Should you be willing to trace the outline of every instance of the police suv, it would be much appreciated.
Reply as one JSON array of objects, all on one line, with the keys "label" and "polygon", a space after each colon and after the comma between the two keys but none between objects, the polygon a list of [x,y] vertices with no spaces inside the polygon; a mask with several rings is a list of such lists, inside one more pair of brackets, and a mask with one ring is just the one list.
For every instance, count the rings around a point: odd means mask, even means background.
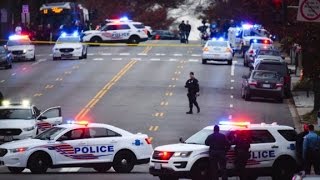
[{"label": "police suv", "polygon": [[92,30],[83,32],[82,38],[83,42],[101,43],[102,42],[113,42],[120,43],[122,42],[132,44],[137,44],[141,42],[149,40],[148,39],[148,33],[145,27],[142,23],[123,20],[114,20],[110,21],[107,21],[109,22],[98,30]]},{"label": "police suv", "polygon": [[133,134],[129,132],[113,126],[105,124],[91,123],[84,121],[75,122],[71,121],[66,124],[56,126],[40,134],[34,138],[7,143],[0,146],[0,163],[4,164],[12,173],[21,173],[26,167],[33,173],[45,173],[48,168],[71,167],[86,167],[93,168],[98,172],[107,172],[112,166],[116,172],[125,173],[131,172],[135,165],[148,163],[153,150],[151,143],[147,135],[143,134]]},{"label": "police suv", "polygon": [[6,47],[10,53],[11,52],[13,60],[28,60],[35,61],[35,47],[31,42],[31,41],[27,35],[11,35],[8,40],[6,46]]},{"label": "police suv", "polygon": [[[296,133],[294,129],[288,126],[278,125],[276,123],[268,124],[263,123],[259,124],[252,124],[245,122],[232,122],[232,123],[224,121],[220,123],[220,131],[226,135],[231,143],[235,132],[236,131],[241,130],[250,133],[252,138],[252,143],[250,149],[251,156],[247,163],[246,168],[250,170],[250,179],[257,179],[258,176],[271,176],[277,180],[283,180],[290,179],[294,173],[298,163],[295,152],[295,141]],[[181,178],[191,178],[195,180],[203,180],[208,179],[208,165],[209,147],[205,145],[205,140],[213,131],[213,126],[208,126],[198,132],[186,140],[178,144],[167,145],[156,147],[151,158],[149,171],[152,175],[157,176],[162,180],[171,180]],[[234,175],[234,161],[235,157],[234,148],[233,144],[227,154],[227,168],[229,172],[228,175]]]},{"label": "police suv", "polygon": [[73,58],[82,59],[86,59],[87,57],[87,45],[81,43],[81,39],[80,36],[77,31],[71,34],[68,34],[64,32],[61,34],[53,48],[53,60],[61,59],[63,58],[68,59]]},{"label": "police suv", "polygon": [[12,103],[6,100],[5,99],[0,107],[0,144],[6,142],[10,142],[10,141],[23,139],[35,137],[38,133],[43,131],[54,126],[62,123],[61,108],[59,107],[53,107],[46,110],[42,112],[35,106],[30,104],[30,102],[26,100],[18,103]]}]

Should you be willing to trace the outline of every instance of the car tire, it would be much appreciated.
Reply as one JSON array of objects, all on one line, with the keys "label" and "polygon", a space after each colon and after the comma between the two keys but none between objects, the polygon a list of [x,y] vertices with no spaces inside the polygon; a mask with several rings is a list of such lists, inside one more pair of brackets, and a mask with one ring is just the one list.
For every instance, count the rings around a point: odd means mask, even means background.
[{"label": "car tire", "polygon": [[241,96],[243,100],[245,97],[244,88],[242,86],[241,91]]},{"label": "car tire", "polygon": [[207,60],[202,59],[202,64],[207,64]]},{"label": "car tire", "polygon": [[110,171],[111,166],[112,168],[111,164],[102,164],[104,165],[100,165],[93,168],[94,170],[100,173],[104,173],[108,171],[109,169]]},{"label": "car tire", "polygon": [[244,90],[244,97],[245,101],[250,101],[251,99],[250,95],[248,94],[247,90]]},{"label": "car tire", "polygon": [[191,172],[192,176],[192,180],[205,180],[209,179],[209,171],[208,166],[209,168],[209,162],[205,160],[204,160],[197,162],[192,168]]},{"label": "car tire", "polygon": [[17,174],[22,173],[22,171],[26,168],[20,167],[8,167],[8,170],[12,173]]},{"label": "car tire", "polygon": [[228,65],[232,65],[233,61],[232,60],[228,60]]},{"label": "car tire", "polygon": [[159,176],[159,179],[162,180],[176,180],[180,179],[177,177],[171,176],[167,175],[169,176]]},{"label": "car tire", "polygon": [[137,36],[131,36],[128,41],[129,45],[130,44],[136,45],[139,44],[140,40],[141,39]]},{"label": "car tire", "polygon": [[84,59],[87,59],[87,50],[83,56]]},{"label": "car tire", "polygon": [[297,168],[296,166],[296,162],[293,159],[289,158],[283,158],[281,159],[276,161],[273,166],[272,169],[273,174],[272,175],[272,180],[291,180]]},{"label": "car tire", "polygon": [[28,166],[26,166],[30,169],[31,173],[36,174],[41,174],[46,173],[47,169],[50,167],[51,161],[48,156],[47,154],[39,152],[35,152],[37,153],[32,154],[28,160]]},{"label": "car tire", "polygon": [[36,56],[34,54],[34,57],[30,60],[32,61],[36,61]]},{"label": "car tire", "polygon": [[135,156],[132,152],[128,151],[121,151],[116,154],[116,155],[113,162],[113,167],[116,172],[121,173],[127,173],[131,172],[134,167],[136,161],[136,157]]},{"label": "car tire", "polygon": [[[102,39],[100,37],[96,36],[94,38],[93,36],[90,40],[91,43],[102,43]],[[98,44],[93,44],[95,45],[91,45],[94,46],[101,46]]]}]

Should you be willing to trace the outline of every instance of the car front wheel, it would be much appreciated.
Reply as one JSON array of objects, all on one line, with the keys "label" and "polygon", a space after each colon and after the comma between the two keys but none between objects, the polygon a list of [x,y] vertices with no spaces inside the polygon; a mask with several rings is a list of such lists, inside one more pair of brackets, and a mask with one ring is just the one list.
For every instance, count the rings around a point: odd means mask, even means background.
[{"label": "car front wheel", "polygon": [[113,167],[116,172],[121,173],[127,173],[131,172],[134,167],[136,159],[133,153],[128,151],[121,151],[116,154],[116,155],[113,162]]}]

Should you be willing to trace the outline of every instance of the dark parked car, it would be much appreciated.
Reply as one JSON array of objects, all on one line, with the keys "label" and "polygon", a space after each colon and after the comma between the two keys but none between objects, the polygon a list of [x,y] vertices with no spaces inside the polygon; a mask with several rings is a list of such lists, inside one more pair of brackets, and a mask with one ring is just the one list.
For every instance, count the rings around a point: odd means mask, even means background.
[{"label": "dark parked car", "polygon": [[0,46],[0,66],[6,68],[4,69],[8,69],[12,68],[12,56],[10,52],[3,46]]},{"label": "dark parked car", "polygon": [[271,59],[264,59],[260,61],[255,65],[254,70],[262,70],[275,71],[283,77],[284,81],[284,93],[286,97],[290,97],[291,93],[291,78],[290,74],[292,74],[292,72],[288,67],[286,62],[284,61],[275,60]]},{"label": "dark parked car", "polygon": [[151,39],[167,40],[179,40],[179,36],[176,34],[170,31],[166,30],[155,30],[150,34],[152,35]]},{"label": "dark parked car", "polygon": [[241,96],[247,101],[254,97],[272,98],[276,100],[281,103],[283,102],[283,78],[278,73],[274,71],[254,70],[253,70],[250,75],[251,76],[243,76],[243,80],[241,92]]}]

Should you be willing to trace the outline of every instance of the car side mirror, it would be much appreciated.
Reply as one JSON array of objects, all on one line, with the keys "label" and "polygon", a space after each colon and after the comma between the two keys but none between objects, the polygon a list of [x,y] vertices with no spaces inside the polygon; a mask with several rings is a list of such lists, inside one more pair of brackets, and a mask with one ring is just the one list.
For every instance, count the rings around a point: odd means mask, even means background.
[{"label": "car side mirror", "polygon": [[48,118],[45,116],[41,116],[37,118],[39,119],[37,120],[44,120]]},{"label": "car side mirror", "polygon": [[180,137],[179,140],[180,143],[184,143],[184,141],[182,137]]}]

